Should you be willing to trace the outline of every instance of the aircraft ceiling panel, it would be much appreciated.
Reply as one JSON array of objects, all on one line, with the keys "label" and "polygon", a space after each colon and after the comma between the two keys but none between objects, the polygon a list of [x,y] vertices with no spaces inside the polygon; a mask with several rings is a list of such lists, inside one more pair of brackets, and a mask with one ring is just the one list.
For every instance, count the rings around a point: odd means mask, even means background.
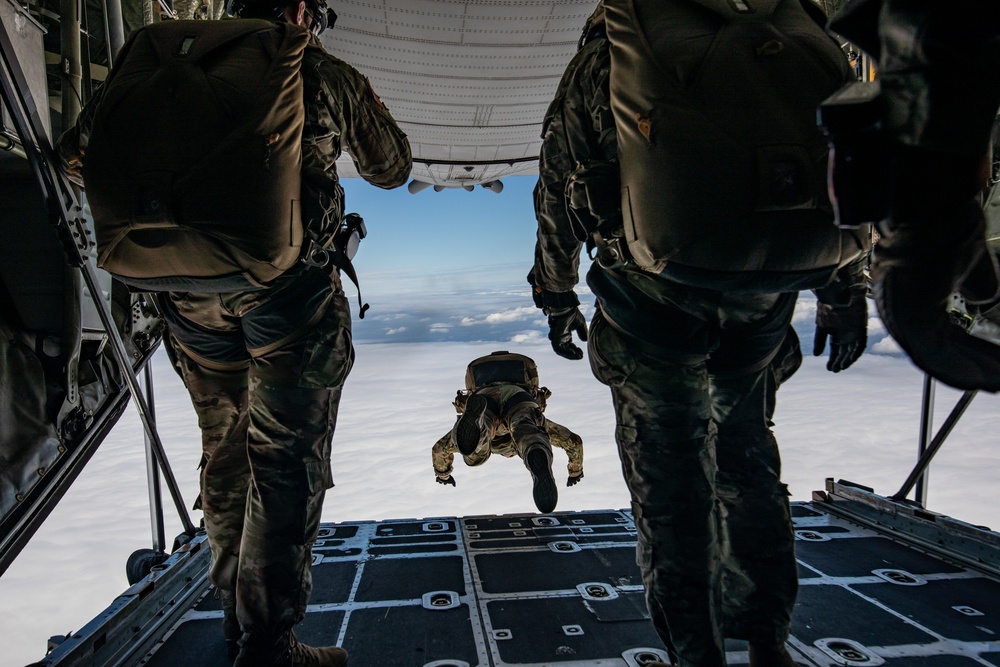
[{"label": "aircraft ceiling panel", "polygon": [[[339,16],[336,28],[323,35],[325,47],[369,77],[375,89],[409,137],[414,153],[413,178],[444,187],[464,187],[470,184],[489,183],[509,174],[536,174],[542,120],[567,63],[574,55],[583,25],[596,6],[596,0],[337,0],[334,6]],[[357,175],[347,156],[337,166],[342,176]]]},{"label": "aircraft ceiling panel", "polygon": [[515,107],[486,104],[478,106],[461,106],[444,103],[423,103],[400,102],[391,104],[390,110],[397,119],[408,119],[398,121],[422,126],[421,135],[455,136],[465,130],[478,136],[524,136],[533,140],[539,138],[541,127],[535,120],[539,115],[543,115],[547,104],[525,104]]},{"label": "aircraft ceiling panel", "polygon": [[[533,125],[526,128],[506,127],[464,127],[445,129],[438,127],[423,128],[418,137],[410,136],[411,144],[421,144],[425,146],[444,145],[463,149],[467,147],[493,149],[499,145],[498,159],[530,157],[523,152],[523,145],[530,144],[537,146],[541,139],[533,132],[526,131],[536,129]],[[431,160],[431,156],[421,154],[418,158]],[[538,156],[536,151],[531,157]],[[510,149],[505,148],[508,144]]]},{"label": "aircraft ceiling panel", "polygon": [[548,41],[576,41],[583,21],[596,3],[592,1],[585,2],[540,0],[532,1],[492,1],[485,0],[466,2],[431,0],[377,0],[365,2],[338,2],[336,8],[340,21],[350,22],[356,29],[376,35],[420,41],[450,42],[468,44],[474,43],[511,45],[516,44],[527,45]]},{"label": "aircraft ceiling panel", "polygon": [[[408,81],[424,87],[429,81],[440,85],[444,91],[479,83],[481,88],[486,82],[525,82],[538,81],[552,86],[552,78],[557,82],[575,50],[576,42],[542,45],[501,47],[477,44],[424,43],[399,40],[387,37],[341,35],[328,38],[328,47],[368,76]],[[334,34],[340,29],[339,21]]]},{"label": "aircraft ceiling panel", "polygon": [[491,162],[504,162],[518,160],[533,160],[534,156],[532,150],[537,147],[533,144],[511,145],[474,145],[440,144],[436,145],[424,143],[419,143],[415,148],[422,156],[421,161],[441,162],[445,164],[454,163],[464,166],[468,164]]},{"label": "aircraft ceiling panel", "polygon": [[494,137],[492,143],[486,143],[470,136],[458,137],[441,136],[439,137],[427,137],[422,141],[413,141],[411,146],[415,156],[414,161],[451,163],[482,162],[492,161],[499,162],[531,160],[536,161],[540,142],[518,141],[519,137],[512,137],[502,143]]},{"label": "aircraft ceiling panel", "polygon": [[[545,109],[551,101],[554,92],[544,79],[506,81],[473,79],[465,81],[453,81],[439,85],[439,80],[431,77],[423,78],[404,78],[382,73],[382,86],[377,91],[388,106],[390,99],[398,100],[400,108],[404,106],[411,108],[448,106],[460,109],[493,106],[515,109],[529,105],[542,108],[539,114],[544,114]],[[426,90],[427,86],[434,86],[433,90]],[[407,120],[397,116],[397,120]],[[395,109],[397,105],[389,105]]]}]

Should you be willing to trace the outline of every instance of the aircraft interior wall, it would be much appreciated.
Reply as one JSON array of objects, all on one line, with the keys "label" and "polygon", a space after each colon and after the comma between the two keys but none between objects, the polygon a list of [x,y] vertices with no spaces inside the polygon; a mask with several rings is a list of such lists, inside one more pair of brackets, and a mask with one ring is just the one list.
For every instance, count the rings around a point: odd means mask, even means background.
[{"label": "aircraft interior wall", "polygon": [[[0,219],[0,443],[0,574],[60,498],[122,411],[127,392],[98,309],[106,307],[135,367],[139,369],[159,343],[159,320],[140,295],[133,295],[94,266],[99,303],[93,299],[79,267],[81,255],[92,263],[92,234],[87,231],[86,221],[76,227],[59,218],[56,193],[46,191],[36,170],[39,163],[24,158],[34,144],[47,144],[58,132],[60,114],[49,109],[59,106],[58,59],[47,58],[46,50],[58,49],[59,35],[45,27],[58,27],[59,17],[50,8],[35,2],[26,7],[8,0],[0,0],[4,47],[4,87],[20,92],[4,96],[0,121]],[[30,103],[16,102],[21,90],[30,95]]]}]

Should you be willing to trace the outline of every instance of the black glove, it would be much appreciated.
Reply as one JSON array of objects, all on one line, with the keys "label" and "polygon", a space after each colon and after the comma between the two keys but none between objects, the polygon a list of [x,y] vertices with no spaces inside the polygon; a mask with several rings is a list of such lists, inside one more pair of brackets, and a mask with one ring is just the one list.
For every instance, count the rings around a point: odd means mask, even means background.
[{"label": "black glove", "polygon": [[450,485],[456,488],[456,482],[453,476],[449,475],[449,476],[444,478],[436,477],[436,483],[444,485]]},{"label": "black glove", "polygon": [[836,373],[849,367],[862,356],[867,343],[867,325],[868,317],[866,296],[855,293],[847,306],[837,306],[821,303],[817,303],[816,326],[813,351],[814,356],[822,355],[826,347],[827,338],[830,337],[830,354],[826,369]]},{"label": "black glove", "polygon": [[536,285],[534,268],[533,267],[527,276],[527,281],[531,287],[531,291],[533,302],[536,308],[541,309],[545,309],[545,304],[543,298],[543,289]]},{"label": "black glove", "polygon": [[567,480],[566,487],[570,487],[575,485],[582,480],[584,476],[583,471],[579,475],[573,476],[569,476]]},{"label": "black glove", "polygon": [[577,306],[563,309],[548,311],[549,337],[553,349],[558,355],[571,360],[579,360],[583,358],[583,351],[573,343],[572,335],[574,331],[582,341],[587,341],[587,322]]}]

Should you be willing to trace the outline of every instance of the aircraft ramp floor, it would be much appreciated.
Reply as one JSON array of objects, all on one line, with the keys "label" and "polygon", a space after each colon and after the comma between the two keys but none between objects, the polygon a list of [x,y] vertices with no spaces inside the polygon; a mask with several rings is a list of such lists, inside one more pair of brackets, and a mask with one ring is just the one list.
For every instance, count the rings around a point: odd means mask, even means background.
[{"label": "aircraft ramp floor", "polygon": [[[350,652],[350,667],[461,667],[544,666],[638,667],[667,656],[647,617],[639,572],[634,563],[635,529],[628,511],[603,511],[325,524],[313,551],[314,590],[305,621],[298,627],[299,640],[313,645],[340,644]],[[970,556],[967,544],[954,559],[888,537],[918,535],[918,541],[948,545],[957,531],[952,525],[943,537],[923,538],[905,522],[943,523],[928,513],[891,512],[887,523],[860,517],[845,518],[829,510],[840,503],[793,503],[800,585],[789,648],[803,666],[1000,667],[1000,581],[990,573],[967,565],[993,558],[997,534],[980,530],[987,550]],[[208,549],[199,537],[117,600],[108,611],[51,653],[41,664],[224,667],[229,664],[220,631],[221,608],[204,575]],[[726,651],[731,665],[747,664],[746,644],[729,640]],[[978,529],[956,522],[960,536]]]}]

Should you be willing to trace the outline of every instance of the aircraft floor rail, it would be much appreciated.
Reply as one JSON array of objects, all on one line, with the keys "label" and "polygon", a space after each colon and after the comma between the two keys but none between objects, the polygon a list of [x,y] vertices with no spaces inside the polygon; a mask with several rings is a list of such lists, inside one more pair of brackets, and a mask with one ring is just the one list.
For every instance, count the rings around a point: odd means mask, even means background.
[{"label": "aircraft floor rail", "polygon": [[915,506],[912,502],[879,496],[869,487],[847,481],[827,479],[825,492],[814,492],[814,500],[821,503],[824,510],[887,534],[893,538],[1000,580],[1000,533]]}]

